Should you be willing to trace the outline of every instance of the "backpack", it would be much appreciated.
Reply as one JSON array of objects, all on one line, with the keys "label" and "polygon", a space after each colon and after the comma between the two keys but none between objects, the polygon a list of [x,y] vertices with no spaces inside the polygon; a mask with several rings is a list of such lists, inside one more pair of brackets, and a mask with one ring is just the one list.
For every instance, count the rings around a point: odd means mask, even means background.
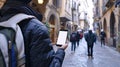
[{"label": "backpack", "polygon": [[73,33],[72,35],[72,39],[76,39],[76,34]]},{"label": "backpack", "polygon": [[24,41],[22,33],[20,28],[18,24],[19,23],[24,20],[27,19],[33,18],[34,16],[24,14],[20,13],[21,14],[17,14],[6,21],[2,22],[0,22],[0,65],[1,65],[0,67],[18,67],[24,64],[25,64],[25,58],[24,45]]},{"label": "backpack", "polygon": [[83,34],[81,32],[80,34],[80,39],[84,38],[83,37]]},{"label": "backpack", "polygon": [[105,32],[101,32],[100,34],[100,38],[103,39],[107,36],[106,35]]},{"label": "backpack", "polygon": [[94,33],[90,34],[91,33],[88,33],[85,35],[85,39],[89,45],[91,45],[96,41],[96,37]]},{"label": "backpack", "polygon": [[76,41],[76,33],[72,33],[70,37],[70,41],[73,42],[71,41]]}]

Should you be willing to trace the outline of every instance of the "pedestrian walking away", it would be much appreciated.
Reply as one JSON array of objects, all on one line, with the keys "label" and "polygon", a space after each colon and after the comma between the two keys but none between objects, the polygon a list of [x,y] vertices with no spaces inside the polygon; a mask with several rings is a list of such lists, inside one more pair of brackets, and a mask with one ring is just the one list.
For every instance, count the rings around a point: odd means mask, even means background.
[{"label": "pedestrian walking away", "polygon": [[[56,52],[55,52],[53,48],[53,44],[52,44],[50,39],[48,30],[45,25],[41,22],[42,18],[42,14],[39,14],[37,11],[33,10],[28,4],[33,0],[6,0],[4,4],[0,10],[0,22],[3,22],[8,20],[14,16],[19,15],[17,14],[22,14],[32,16],[34,16],[34,18],[30,18],[20,21],[18,25],[20,28],[21,29],[24,41],[24,44],[25,50],[21,50],[24,51],[25,51],[25,62],[20,65],[18,66],[20,67],[49,67],[61,67],[62,65],[63,59],[64,61],[65,52],[64,50],[66,49],[68,45],[67,44],[63,45],[60,48],[59,46]],[[12,66],[8,63],[9,67],[19,67],[17,66],[19,65],[13,66]],[[18,62],[21,59],[17,59]],[[20,18],[24,17],[22,16],[20,17],[18,18]],[[3,64],[0,63],[0,65],[3,65]],[[7,56],[6,56],[7,58],[9,57]],[[16,21],[18,20],[13,20]],[[9,62],[10,60],[7,61]],[[2,54],[4,54],[3,52]],[[6,61],[5,59],[4,61]],[[18,64],[17,62],[16,64]],[[1,67],[3,66],[0,66]]]},{"label": "pedestrian walking away", "polygon": [[81,31],[80,34],[80,40],[82,40],[83,36],[83,31]]},{"label": "pedestrian walking away", "polygon": [[79,46],[80,36],[80,32],[78,30],[76,33],[76,40],[77,46]]},{"label": "pedestrian walking away", "polygon": [[87,43],[87,46],[88,56],[93,58],[93,50],[94,42],[96,42],[96,35],[91,31],[93,30],[89,30],[88,33],[85,34],[85,39]]},{"label": "pedestrian walking away", "polygon": [[100,33],[101,45],[102,48],[102,45],[105,45],[105,42],[106,34],[103,29],[102,29]]},{"label": "pedestrian walking away", "polygon": [[71,51],[74,51],[75,53],[76,47],[76,37],[77,35],[75,31],[73,31],[70,36],[71,47]]}]

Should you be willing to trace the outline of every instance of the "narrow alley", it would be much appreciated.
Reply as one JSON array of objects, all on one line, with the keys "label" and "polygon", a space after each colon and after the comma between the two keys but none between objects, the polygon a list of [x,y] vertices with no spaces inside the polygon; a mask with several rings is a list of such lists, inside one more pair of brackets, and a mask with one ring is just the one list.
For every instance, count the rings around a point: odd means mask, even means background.
[{"label": "narrow alley", "polygon": [[68,48],[66,50],[66,55],[64,60],[63,65],[62,67],[120,67],[120,53],[114,50],[114,49],[107,46],[105,46],[101,47],[100,42],[97,42],[94,46],[94,59],[88,58],[87,53],[87,45],[84,39],[84,37],[80,42],[80,44],[78,48],[77,46],[75,53],[72,53],[71,50],[71,44],[69,44]]}]

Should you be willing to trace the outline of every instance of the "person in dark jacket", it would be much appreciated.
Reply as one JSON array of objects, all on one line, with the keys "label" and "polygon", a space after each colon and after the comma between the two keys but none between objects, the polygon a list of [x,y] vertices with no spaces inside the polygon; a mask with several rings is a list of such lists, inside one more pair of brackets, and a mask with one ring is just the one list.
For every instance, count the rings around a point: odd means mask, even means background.
[{"label": "person in dark jacket", "polygon": [[70,35],[71,48],[72,49],[70,50],[75,52],[76,48],[76,39],[77,35],[75,31],[73,31]]},{"label": "person in dark jacket", "polygon": [[22,13],[29,15],[32,15],[36,17],[37,18],[28,19],[24,20],[19,23],[19,25],[22,31],[24,39],[25,45],[25,53],[26,57],[25,57],[26,62],[25,65],[24,63],[25,67],[61,67],[62,65],[63,59],[64,61],[65,51],[63,51],[67,48],[67,44],[64,45],[58,48],[59,49],[55,52],[52,45],[49,35],[48,31],[46,27],[43,23],[38,20],[40,18],[39,14],[30,7],[27,4],[32,0],[6,0],[6,1],[0,10],[1,15],[0,22],[2,21],[6,21],[7,20],[13,16],[17,14]]},{"label": "person in dark jacket", "polygon": [[100,33],[101,44],[101,48],[103,43],[105,46],[105,42],[106,34],[103,29],[102,29]]},{"label": "person in dark jacket", "polygon": [[87,43],[88,55],[89,56],[93,58],[93,50],[94,42],[96,41],[96,37],[94,33],[93,34],[92,30],[89,30],[88,33],[85,34],[85,39]]},{"label": "person in dark jacket", "polygon": [[77,46],[79,46],[80,36],[80,32],[78,30],[76,33],[76,40]]}]

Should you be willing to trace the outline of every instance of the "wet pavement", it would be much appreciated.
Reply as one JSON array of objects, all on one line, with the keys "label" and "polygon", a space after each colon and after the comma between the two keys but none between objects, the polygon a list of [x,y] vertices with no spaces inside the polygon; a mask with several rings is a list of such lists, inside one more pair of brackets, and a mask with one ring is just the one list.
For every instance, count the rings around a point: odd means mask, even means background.
[{"label": "wet pavement", "polygon": [[66,50],[66,55],[64,60],[63,63],[62,67],[120,67],[120,53],[116,51],[110,47],[106,46],[102,46],[101,48],[100,42],[97,42],[94,46],[94,53],[93,51],[94,58],[92,59],[93,58],[88,58],[87,53],[87,45],[85,39],[84,41],[84,37],[80,42],[80,44],[78,48],[77,46],[75,53],[73,52],[71,52],[71,46],[70,42],[69,45],[67,49]]}]

